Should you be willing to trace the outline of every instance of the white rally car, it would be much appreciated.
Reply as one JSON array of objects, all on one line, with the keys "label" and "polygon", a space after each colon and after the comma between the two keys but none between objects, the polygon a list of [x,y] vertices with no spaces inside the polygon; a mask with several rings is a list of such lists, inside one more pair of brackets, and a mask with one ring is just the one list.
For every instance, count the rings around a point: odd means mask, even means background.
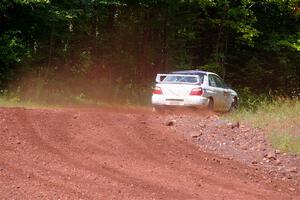
[{"label": "white rally car", "polygon": [[158,110],[165,107],[176,106],[185,106],[207,108],[212,110],[229,111],[237,108],[238,104],[238,96],[236,92],[225,84],[223,80],[216,74],[211,72],[196,70],[187,70],[185,71],[178,71],[172,72],[168,74],[158,74],[156,77],[156,84],[153,90],[152,97],[152,103],[155,109]]}]

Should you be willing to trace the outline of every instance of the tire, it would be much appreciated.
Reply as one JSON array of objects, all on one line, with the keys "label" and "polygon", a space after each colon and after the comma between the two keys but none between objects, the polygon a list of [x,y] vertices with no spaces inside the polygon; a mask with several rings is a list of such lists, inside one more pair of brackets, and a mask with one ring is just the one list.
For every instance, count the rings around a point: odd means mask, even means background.
[{"label": "tire", "polygon": [[213,98],[210,97],[209,100],[207,108],[208,110],[213,111],[214,107],[214,102]]}]

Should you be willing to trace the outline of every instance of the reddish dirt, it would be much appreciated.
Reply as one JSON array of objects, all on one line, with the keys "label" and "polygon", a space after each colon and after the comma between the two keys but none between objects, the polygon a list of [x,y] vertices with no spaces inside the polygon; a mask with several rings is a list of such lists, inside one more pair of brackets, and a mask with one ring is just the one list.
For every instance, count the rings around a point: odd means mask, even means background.
[{"label": "reddish dirt", "polygon": [[[0,113],[0,152],[0,199],[120,199],[124,200],[147,199],[189,200],[197,199],[300,199],[299,189],[289,192],[287,182],[271,179],[272,185],[263,181],[263,173],[236,160],[229,160],[213,154],[200,151],[199,147],[172,126],[166,126],[169,115],[158,115],[146,110],[112,109],[43,109],[1,108]],[[187,124],[186,132],[190,131],[193,124]]]}]

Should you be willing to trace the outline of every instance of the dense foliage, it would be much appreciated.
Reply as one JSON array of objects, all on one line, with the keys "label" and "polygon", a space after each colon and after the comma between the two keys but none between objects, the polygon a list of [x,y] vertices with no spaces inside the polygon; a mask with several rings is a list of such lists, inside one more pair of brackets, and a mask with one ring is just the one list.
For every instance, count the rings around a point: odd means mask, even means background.
[{"label": "dense foliage", "polygon": [[[149,86],[153,80],[156,73],[179,69],[205,69],[217,72],[228,82],[236,88],[248,88],[252,91],[259,93],[265,93],[269,92],[287,95],[297,95],[300,91],[300,6],[299,0],[113,0],[1,0],[0,5],[0,89],[6,89],[14,87],[28,96],[41,96],[40,91],[47,91],[53,94],[57,94],[71,90],[76,93],[98,97],[105,94],[110,90],[115,97],[128,94],[124,92],[136,87]],[[35,88],[34,93],[28,88]]]}]

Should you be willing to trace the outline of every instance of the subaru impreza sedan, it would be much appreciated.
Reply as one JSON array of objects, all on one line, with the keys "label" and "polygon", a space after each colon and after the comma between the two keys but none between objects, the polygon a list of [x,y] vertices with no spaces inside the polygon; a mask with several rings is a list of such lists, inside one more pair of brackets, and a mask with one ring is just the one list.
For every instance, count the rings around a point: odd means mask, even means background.
[{"label": "subaru impreza sedan", "polygon": [[175,106],[205,108],[212,110],[227,111],[233,110],[237,108],[239,99],[237,93],[232,89],[216,74],[211,72],[196,70],[186,70],[184,71],[175,71],[168,74],[157,74],[156,79],[156,83],[152,93],[152,103],[155,110],[160,110],[164,108]]}]

